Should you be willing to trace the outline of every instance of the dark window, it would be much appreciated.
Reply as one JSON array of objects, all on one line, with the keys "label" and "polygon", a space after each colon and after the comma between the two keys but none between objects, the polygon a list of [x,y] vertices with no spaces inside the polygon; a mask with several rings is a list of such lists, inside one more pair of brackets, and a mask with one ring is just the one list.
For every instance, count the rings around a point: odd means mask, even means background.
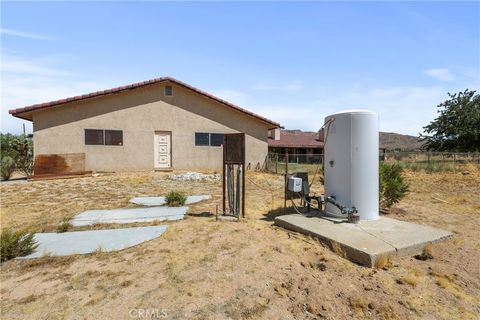
[{"label": "dark window", "polygon": [[165,96],[173,96],[173,90],[172,86],[167,86],[169,85],[165,86]]},{"label": "dark window", "polygon": [[85,144],[88,145],[104,145],[104,132],[103,130],[91,129],[85,129]]},{"label": "dark window", "polygon": [[108,145],[123,146],[123,130],[114,130],[92,129],[85,129],[85,145]]},{"label": "dark window", "polygon": [[224,138],[224,134],[212,133],[210,135],[210,145],[213,146],[222,146],[223,144]]},{"label": "dark window", "polygon": [[123,144],[123,131],[121,130],[105,130],[105,145],[115,145],[122,146]]},{"label": "dark window", "polygon": [[195,133],[195,145],[198,146],[208,146],[210,141],[209,137],[209,133]]}]

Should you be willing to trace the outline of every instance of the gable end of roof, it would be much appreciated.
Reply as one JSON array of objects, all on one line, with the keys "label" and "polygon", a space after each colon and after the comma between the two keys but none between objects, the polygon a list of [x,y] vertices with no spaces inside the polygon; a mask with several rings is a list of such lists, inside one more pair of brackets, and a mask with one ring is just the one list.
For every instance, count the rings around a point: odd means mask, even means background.
[{"label": "gable end of roof", "polygon": [[31,121],[31,119],[25,117],[27,113],[63,105],[73,102],[81,101],[89,99],[118,93],[163,82],[170,82],[180,86],[224,105],[235,111],[243,113],[263,122],[270,125],[273,128],[280,127],[280,124],[254,113],[233,104],[227,101],[171,77],[161,77],[128,85],[113,88],[67,98],[27,106],[9,110],[9,114],[15,117]]}]

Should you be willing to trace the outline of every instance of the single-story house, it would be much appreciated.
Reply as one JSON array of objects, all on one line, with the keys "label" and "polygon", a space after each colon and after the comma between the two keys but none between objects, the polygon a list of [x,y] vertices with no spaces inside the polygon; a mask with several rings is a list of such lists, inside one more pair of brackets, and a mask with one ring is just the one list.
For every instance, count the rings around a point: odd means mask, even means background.
[{"label": "single-story house", "polygon": [[245,133],[246,147],[246,164],[248,169],[262,168],[268,152],[268,132],[280,126],[279,124],[191,86],[171,77],[163,77],[147,81],[73,97],[15,109],[9,111],[13,116],[33,122],[35,159],[43,163],[42,173],[48,172],[48,166],[54,162],[58,169],[59,158],[67,167],[69,155],[81,155],[84,170],[98,172],[149,170],[160,169],[221,170],[223,133]]},{"label": "single-story house", "polygon": [[279,127],[270,131],[268,142],[269,153],[276,156],[279,160],[283,162],[286,154],[289,154],[288,162],[303,163],[317,163],[321,158],[320,154],[323,154],[324,141],[323,134],[323,130],[316,132],[306,132],[299,130],[281,130]]}]

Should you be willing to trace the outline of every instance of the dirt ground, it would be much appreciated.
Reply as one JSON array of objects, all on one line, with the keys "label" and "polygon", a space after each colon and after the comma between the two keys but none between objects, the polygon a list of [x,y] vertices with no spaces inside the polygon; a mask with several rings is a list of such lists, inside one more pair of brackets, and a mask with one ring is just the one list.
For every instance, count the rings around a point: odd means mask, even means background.
[{"label": "dirt ground", "polygon": [[[453,239],[430,246],[433,259],[422,261],[409,256],[386,261],[384,268],[370,269],[349,262],[314,239],[273,227],[273,218],[283,212],[283,176],[249,172],[247,179],[247,218],[240,222],[215,222],[215,207],[221,203],[221,185],[220,181],[188,182],[170,181],[167,173],[139,173],[104,175],[94,177],[31,182],[21,181],[1,183],[1,228],[26,229],[33,231],[55,231],[58,225],[83,210],[108,208],[133,207],[128,201],[133,196],[155,196],[176,190],[191,194],[212,194],[213,199],[190,206],[189,214],[185,220],[169,223],[170,229],[159,238],[120,252],[73,256],[60,258],[45,257],[26,261],[14,260],[1,264],[1,319],[248,319],[346,319],[477,319],[480,312],[480,170],[469,166],[469,174],[406,172],[411,192],[389,215],[394,218],[451,230],[455,235]],[[314,189],[321,193],[321,187],[316,182]]]}]

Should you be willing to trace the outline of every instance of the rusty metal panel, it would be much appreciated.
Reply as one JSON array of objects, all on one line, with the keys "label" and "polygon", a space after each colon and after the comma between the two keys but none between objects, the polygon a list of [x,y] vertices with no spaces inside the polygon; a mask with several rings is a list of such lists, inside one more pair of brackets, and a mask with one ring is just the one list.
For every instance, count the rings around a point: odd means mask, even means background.
[{"label": "rusty metal panel", "polygon": [[85,172],[85,153],[72,153],[70,154],[44,154],[36,155],[35,160],[34,175],[55,174],[67,174]]},{"label": "rusty metal panel", "polygon": [[245,164],[245,133],[240,133],[238,134],[224,134],[224,143],[223,145],[224,149],[224,164]]}]

